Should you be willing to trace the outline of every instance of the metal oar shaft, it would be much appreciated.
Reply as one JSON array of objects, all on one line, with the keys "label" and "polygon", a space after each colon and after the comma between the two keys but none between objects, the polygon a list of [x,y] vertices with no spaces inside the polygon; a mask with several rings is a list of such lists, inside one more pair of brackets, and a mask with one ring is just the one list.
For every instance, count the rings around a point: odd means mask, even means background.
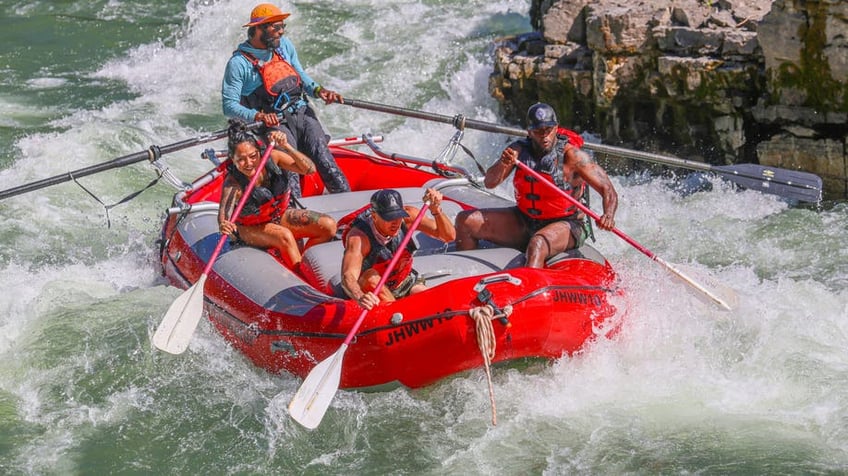
[{"label": "metal oar shaft", "polygon": [[[753,164],[745,164],[726,166],[714,166],[701,162],[600,144],[584,143],[583,148],[596,152],[626,158],[718,174],[747,188],[751,187],[762,192],[771,193],[805,201],[815,202],[821,199],[822,183],[821,178],[811,173],[787,170],[774,167],[766,167]],[[504,126],[466,118],[462,115],[450,116],[346,98],[344,104],[359,108],[454,125],[458,128],[466,128],[521,137],[527,137],[527,130]],[[777,184],[785,187],[770,187],[769,184]]]},{"label": "metal oar shaft", "polygon": [[[586,143],[582,147],[595,152],[671,166],[719,174],[728,180],[736,182],[746,188],[753,188],[760,191],[774,193],[779,195],[788,194],[793,197],[806,201],[816,202],[821,199],[822,181],[817,175],[807,172],[790,170],[754,164],[741,164],[722,166],[715,166],[700,162],[663,155],[600,144]],[[785,188],[777,191],[768,190],[769,184],[776,184],[801,190],[789,190]]]},{"label": "metal oar shaft", "polygon": [[[450,116],[396,107],[363,101],[349,99],[345,99],[345,103],[354,107],[395,114],[449,124],[457,126],[462,125],[467,128],[522,137],[527,137],[527,131],[523,129],[504,126],[471,119],[467,119],[460,116]],[[704,163],[655,154],[606,145],[590,143],[584,143],[583,148],[597,152],[622,157],[704,171],[713,171],[714,167]]]},{"label": "metal oar shaft", "polygon": [[[219,131],[159,147],[153,146],[147,150],[127,155],[102,163],[90,166],[8,189],[0,192],[0,200],[31,191],[62,183],[108,170],[122,167],[147,160],[154,161],[161,155],[213,141],[227,136],[228,128]],[[247,129],[252,129],[262,124],[260,121],[246,126]]]},{"label": "metal oar shaft", "polygon": [[714,171],[714,167],[705,163],[639,151],[601,144],[585,143],[583,147],[592,151],[611,155],[656,163],[690,169],[704,171]]},{"label": "metal oar shaft", "polygon": [[527,136],[526,130],[489,123],[471,119],[467,119],[460,115],[451,116],[404,108],[358,100],[345,98],[344,104],[354,107],[404,116],[408,117],[421,119],[453,125],[458,128],[463,127],[489,132],[500,133],[517,136]]},{"label": "metal oar shaft", "polygon": [[144,151],[118,158],[111,161],[68,172],[58,175],[19,186],[8,189],[0,192],[0,200],[31,191],[62,183],[78,178],[98,173],[103,171],[128,165],[145,160],[149,157],[149,151]]}]

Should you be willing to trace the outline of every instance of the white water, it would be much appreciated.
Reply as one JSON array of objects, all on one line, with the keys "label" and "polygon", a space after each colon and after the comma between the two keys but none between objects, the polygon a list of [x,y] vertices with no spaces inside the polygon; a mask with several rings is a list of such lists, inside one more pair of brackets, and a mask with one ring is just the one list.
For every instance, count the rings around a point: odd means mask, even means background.
[{"label": "white water", "polygon": [[[154,267],[159,224],[173,192],[164,183],[110,212],[112,228],[106,229],[103,208],[73,184],[58,185],[0,202],[0,416],[0,468],[12,473],[136,472],[289,473],[363,472],[520,474],[721,473],[805,473],[848,469],[848,290],[848,207],[843,203],[823,211],[791,208],[774,196],[735,191],[717,182],[712,192],[679,197],[661,180],[640,183],[614,176],[620,199],[618,227],[666,261],[688,264],[738,291],[740,308],[727,314],[702,303],[656,264],[613,234],[598,232],[596,246],[615,265],[627,290],[625,324],[617,338],[595,343],[582,354],[547,365],[495,370],[498,425],[492,428],[485,379],[479,371],[421,390],[368,394],[340,392],[320,429],[309,434],[286,417],[285,406],[300,383],[295,378],[271,376],[250,365],[204,323],[186,355],[173,358],[154,351],[148,338],[179,290],[164,286]],[[311,76],[352,98],[502,123],[487,87],[490,37],[527,14],[527,1],[426,2],[366,0],[340,3],[300,2],[292,6],[289,31]],[[253,1],[189,2],[184,26],[173,39],[166,29],[161,40],[131,48],[128,54],[81,72],[92,80],[124,83],[131,97],[97,109],[76,108],[48,125],[51,130],[15,140],[18,159],[0,174],[2,189],[198,135],[198,123],[207,131],[224,128],[219,99],[220,76],[229,53],[244,36],[240,26]],[[452,127],[335,105],[315,107],[332,135],[385,134],[384,149],[428,158],[438,154],[452,133]],[[147,184],[155,175],[142,164],[81,179],[108,204]],[[464,142],[484,164],[490,163],[510,138],[469,130]],[[207,170],[197,148],[167,155],[166,162],[185,180]],[[2,97],[6,121],[30,121],[42,112]],[[65,84],[46,76],[30,82],[29,88],[58,88]]]}]

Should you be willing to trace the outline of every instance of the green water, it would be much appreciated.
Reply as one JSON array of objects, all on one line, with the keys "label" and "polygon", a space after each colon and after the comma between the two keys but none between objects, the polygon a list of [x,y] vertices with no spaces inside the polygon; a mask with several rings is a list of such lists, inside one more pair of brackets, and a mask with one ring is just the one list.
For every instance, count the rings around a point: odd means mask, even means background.
[{"label": "green water", "polygon": [[[614,176],[620,197],[618,226],[663,258],[707,272],[739,293],[740,309],[726,314],[702,304],[652,262],[612,234],[599,232],[596,245],[614,265],[627,289],[623,331],[612,340],[599,340],[580,354],[551,363],[524,362],[498,367],[493,372],[498,425],[491,425],[491,406],[483,371],[468,372],[423,389],[367,393],[340,391],[318,429],[308,432],[289,419],[285,408],[301,382],[288,375],[271,375],[251,365],[203,321],[185,355],[171,356],[154,350],[149,338],[179,291],[166,285],[155,265],[159,227],[174,190],[163,183],[109,212],[112,226],[107,228],[104,208],[71,182],[0,201],[0,474],[845,474],[848,468],[848,205],[830,204],[822,210],[791,207],[772,196],[735,191],[717,182],[712,192],[679,197],[660,179],[638,182]],[[225,127],[220,112],[220,79],[226,59],[245,33],[241,27],[254,3],[244,1],[32,2],[0,1],[0,190]],[[529,1],[385,1],[293,2],[289,32],[309,73],[351,98],[505,123],[487,92],[493,38],[529,30]],[[447,126],[336,106],[316,106],[331,135],[386,134],[386,150],[434,158],[453,131]],[[139,164],[80,179],[107,204],[145,186],[155,176],[148,166]],[[464,142],[485,165],[495,159],[508,137],[469,132]],[[166,164],[187,181],[207,170],[196,149],[169,154]]]}]

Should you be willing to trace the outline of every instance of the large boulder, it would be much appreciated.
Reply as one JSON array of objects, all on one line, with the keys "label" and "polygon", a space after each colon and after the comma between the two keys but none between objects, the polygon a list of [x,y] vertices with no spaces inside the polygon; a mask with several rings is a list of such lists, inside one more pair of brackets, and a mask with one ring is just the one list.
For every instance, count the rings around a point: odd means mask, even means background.
[{"label": "large boulder", "polygon": [[519,122],[529,104],[540,100],[554,105],[564,125],[601,134],[606,142],[642,149],[652,148],[717,164],[752,162],[816,172],[825,179],[827,198],[848,197],[848,160],[846,150],[848,114],[848,2],[841,0],[802,2],[788,0],[710,1],[532,0],[531,21],[538,31],[502,41],[495,47],[495,69],[490,79],[490,92],[501,101],[505,114]]}]

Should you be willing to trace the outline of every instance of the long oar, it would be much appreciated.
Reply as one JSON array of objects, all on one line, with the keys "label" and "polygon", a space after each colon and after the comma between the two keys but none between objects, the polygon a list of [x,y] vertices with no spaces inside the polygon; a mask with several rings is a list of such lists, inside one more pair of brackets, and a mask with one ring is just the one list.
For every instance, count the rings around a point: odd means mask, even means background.
[{"label": "long oar", "polygon": [[[610,230],[632,246],[656,262],[675,275],[709,301],[728,311],[733,310],[739,302],[735,291],[712,279],[701,278],[702,281],[709,281],[709,284],[700,283],[682,271],[680,265],[673,265],[659,257],[617,228]],[[596,213],[573,197],[560,189],[544,177],[520,162],[515,163],[520,169],[529,174],[539,181],[547,184],[589,216],[597,221],[601,218]]]},{"label": "long oar", "polygon": [[[602,153],[627,158],[652,162],[672,166],[715,173],[732,182],[736,183],[745,188],[776,195],[789,199],[813,203],[819,202],[822,197],[822,179],[815,174],[753,164],[743,164],[724,166],[714,166],[704,163],[599,144],[585,143],[582,148]],[[450,116],[403,108],[353,99],[345,98],[343,104],[359,108],[454,125],[458,128],[467,128],[522,137],[527,136],[527,131],[523,129],[508,127],[466,118],[462,115]]]},{"label": "long oar", "polygon": [[[179,296],[171,305],[153,336],[152,341],[155,347],[172,354],[180,354],[185,351],[203,314],[203,304],[204,288],[207,276],[221,251],[228,235],[222,234],[206,266],[197,282]],[[254,174],[251,178],[229,220],[235,220],[240,214],[246,202],[249,198],[257,180],[275,146],[271,140]]]},{"label": "long oar", "polygon": [[600,153],[706,172],[714,173],[745,188],[765,193],[777,195],[788,199],[811,203],[818,203],[822,198],[822,190],[823,182],[820,176],[810,173],[760,165],[751,163],[723,166],[715,166],[700,162],[599,144],[584,143],[583,147]]},{"label": "long oar", "polygon": [[[162,155],[213,141],[227,136],[228,128],[219,131],[203,135],[160,147],[152,146],[147,150],[127,155],[105,162],[65,173],[8,189],[0,192],[0,200],[35,190],[62,183],[78,178],[95,174],[104,171],[122,167],[146,160],[153,162]],[[247,129],[252,129],[262,125],[262,122],[256,122],[246,126]]]},{"label": "long oar", "polygon": [[[342,360],[347,348],[367,315],[369,309],[363,309],[360,315],[338,350],[313,368],[304,381],[291,401],[288,408],[291,417],[306,428],[315,429],[321,421],[338,389],[341,376]],[[418,215],[411,225],[373,292],[378,295],[391,273],[415,230],[423,218],[430,202],[425,202],[419,211]]]}]

